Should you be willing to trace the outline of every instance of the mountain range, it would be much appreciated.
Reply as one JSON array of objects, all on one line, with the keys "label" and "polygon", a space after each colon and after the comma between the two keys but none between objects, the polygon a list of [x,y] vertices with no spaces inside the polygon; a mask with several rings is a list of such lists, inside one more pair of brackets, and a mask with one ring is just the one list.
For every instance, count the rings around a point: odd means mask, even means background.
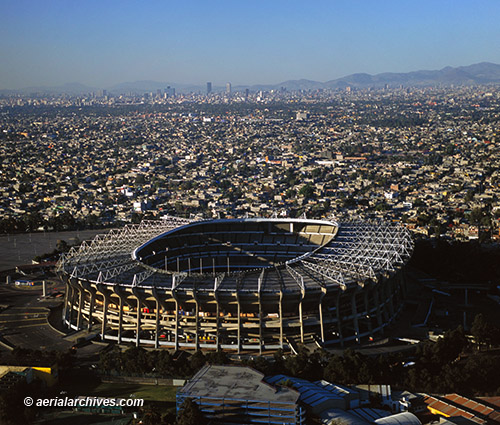
[{"label": "mountain range", "polygon": [[[500,84],[500,65],[487,62],[483,62],[467,66],[453,67],[448,66],[440,70],[425,70],[403,73],[395,73],[389,72],[372,75],[364,73],[352,74],[344,77],[323,82],[304,79],[284,81],[278,84],[260,85],[241,85],[233,87],[233,91],[239,91],[247,89],[251,91],[268,90],[284,88],[291,90],[341,89],[349,86],[355,88],[382,87],[386,85],[392,87],[407,86],[437,86],[495,84]],[[199,92],[204,94],[206,90],[206,85],[182,84],[144,80],[146,81],[125,82],[106,88],[109,93],[116,94],[154,92],[165,89],[169,86],[175,88],[177,93]],[[60,86],[50,87],[31,87],[15,90],[0,90],[0,94],[23,93],[21,94],[40,93],[48,94],[65,93],[71,95],[90,93],[98,91],[102,88],[91,87],[78,83],[68,83]],[[223,91],[225,87],[213,86],[213,92]]]}]

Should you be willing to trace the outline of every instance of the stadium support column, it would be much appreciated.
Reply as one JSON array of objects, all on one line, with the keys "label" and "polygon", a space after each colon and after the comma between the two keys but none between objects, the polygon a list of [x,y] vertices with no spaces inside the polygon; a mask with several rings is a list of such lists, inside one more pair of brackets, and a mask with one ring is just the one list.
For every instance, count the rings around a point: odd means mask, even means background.
[{"label": "stadium support column", "polygon": [[391,313],[391,320],[392,320],[397,312],[396,313],[394,302],[395,304],[395,298],[397,281],[398,280],[394,279],[390,281],[392,285],[389,285],[389,291],[390,291],[389,295],[390,301],[389,305]]},{"label": "stadium support column", "polygon": [[109,300],[109,295],[102,291],[103,295],[103,314],[101,332],[101,338],[103,342],[105,339],[105,333],[107,321],[107,316]]},{"label": "stadium support column", "polygon": [[122,292],[118,285],[113,285],[112,289],[115,295],[118,297],[119,301],[118,322],[117,336],[117,340],[118,344],[121,344],[122,340],[122,335],[123,313],[123,309],[124,297]]},{"label": "stadium support column", "polygon": [[403,300],[406,299],[407,293],[407,282],[406,280],[405,271],[403,267],[399,272],[400,274],[400,283],[401,293],[401,297]]},{"label": "stadium support column", "polygon": [[325,342],[324,321],[323,318],[323,300],[325,296],[327,291],[326,287],[322,287],[322,292],[320,296],[319,305],[319,316],[320,322],[321,340],[324,345]]},{"label": "stadium support column", "polygon": [[370,336],[373,336],[373,331],[371,318],[370,313],[369,303],[368,296],[368,289],[365,289],[364,294],[364,301],[365,317],[368,321],[368,328]]},{"label": "stadium support column", "polygon": [[358,315],[356,301],[356,295],[357,289],[355,289],[351,294],[351,310],[353,318],[353,322],[355,333],[356,338],[355,339],[358,344],[360,343],[359,334],[359,328]]},{"label": "stadium support column", "polygon": [[123,308],[124,298],[120,293],[119,298],[119,314],[118,333],[118,344],[121,344],[122,340],[122,334],[123,314]]},{"label": "stadium support column", "polygon": [[263,315],[262,302],[261,295],[262,285],[264,281],[265,271],[265,269],[262,269],[262,271],[258,279],[258,289],[259,319],[259,352],[260,356],[262,354],[263,338],[263,334],[262,330],[263,326]]},{"label": "stadium support column", "polygon": [[82,313],[83,303],[84,295],[83,297],[84,291],[83,287],[80,287],[79,290],[79,303],[78,307],[77,324],[77,329],[80,330],[81,325]]},{"label": "stadium support column", "polygon": [[261,298],[259,293],[259,354],[262,355],[263,341],[263,331],[262,333],[263,325],[263,312]]},{"label": "stadium support column", "polygon": [[218,299],[216,297],[216,351],[220,351],[220,330],[219,332],[220,326],[220,307]]},{"label": "stadium support column", "polygon": [[279,316],[280,336],[280,348],[283,349],[283,338],[284,334],[283,327],[283,292],[280,288],[279,308]]},{"label": "stadium support column", "polygon": [[197,292],[196,287],[194,287],[193,292],[193,297],[195,301],[195,350],[199,350],[199,314],[200,316],[199,300],[197,296]]},{"label": "stadium support column", "polygon": [[77,304],[78,297],[79,291],[79,286],[78,281],[75,286],[73,288],[71,302],[71,307],[70,322],[73,327],[73,317],[75,314],[78,315]]},{"label": "stadium support column", "polygon": [[68,280],[68,287],[69,291],[68,300],[68,305],[66,315],[67,313],[67,321],[70,327],[74,326],[73,323],[73,318],[76,308],[75,304],[79,287],[79,282],[78,278],[74,277],[70,277]]},{"label": "stadium support column", "polygon": [[156,303],[155,314],[155,348],[159,348],[159,344],[160,316],[160,304],[158,299],[155,299]]},{"label": "stadium support column", "polygon": [[65,326],[69,319],[70,312],[72,308],[70,293],[73,290],[71,285],[68,280],[66,283],[66,289],[64,305],[63,318],[63,323]]},{"label": "stadium support column", "polygon": [[385,294],[388,304],[389,309],[390,317],[389,321],[391,321],[395,314],[393,300],[393,291],[392,284],[394,279],[389,280],[389,275],[388,277],[388,281],[387,279],[384,285],[385,293]]},{"label": "stadium support column", "polygon": [[304,333],[303,314],[303,301],[305,297],[305,291],[303,288],[301,291],[301,298],[299,304],[299,315],[300,327],[301,343],[304,343]]},{"label": "stadium support column", "polygon": [[[180,304],[177,292],[178,279],[178,275],[172,274],[172,280],[171,295],[175,302],[175,328],[174,332],[175,350],[179,350],[179,308]],[[179,261],[179,257],[177,257],[177,261]],[[179,268],[179,262],[178,265]]]},{"label": "stadium support column", "polygon": [[215,276],[214,283],[214,296],[216,303],[216,351],[220,351],[220,330],[219,332],[220,324],[220,311],[219,294],[218,290],[219,282],[220,284],[219,279]]},{"label": "stadium support column", "polygon": [[379,328],[382,327],[382,323],[383,323],[380,303],[381,303],[379,290],[380,292],[380,283],[376,283],[376,285],[373,289],[373,294],[376,306],[376,310],[377,324]]},{"label": "stadium support column", "polygon": [[90,306],[88,320],[88,332],[92,332],[93,312],[95,304],[95,290],[91,289],[89,289],[90,297]]},{"label": "stadium support column", "polygon": [[388,310],[388,306],[387,295],[385,289],[385,279],[384,277],[382,281],[379,285],[379,294],[381,298],[381,310],[383,322],[383,326],[385,326],[389,321],[390,316]]},{"label": "stadium support column", "polygon": [[90,294],[90,307],[88,310],[88,320],[86,328],[89,333],[92,329],[92,325],[95,293],[95,289],[86,281],[81,281],[81,286],[79,287],[80,293],[81,308],[79,307],[79,312],[77,321],[78,321],[77,325],[78,329],[83,329],[86,327],[83,323],[83,319],[82,314],[87,311],[85,308],[86,291]]},{"label": "stadium support column", "polygon": [[342,318],[340,312],[340,301],[342,293],[342,290],[339,289],[337,292],[336,303],[336,312],[337,322],[338,336],[340,340],[340,344],[342,348],[344,344],[344,343],[342,331]]},{"label": "stadium support column", "polygon": [[467,325],[467,316],[468,298],[468,289],[466,288],[464,288],[464,301],[465,307],[463,311],[463,326],[464,330],[468,330],[469,329]]},{"label": "stadium support column", "polygon": [[141,319],[141,304],[140,297],[138,296],[136,296],[137,300],[137,307],[136,326],[136,346],[139,347],[140,343],[140,339]]},{"label": "stadium support column", "polygon": [[176,310],[175,315],[175,334],[174,338],[175,342],[175,350],[178,350],[179,348],[179,304],[177,300],[175,300],[175,306]]},{"label": "stadium support column", "polygon": [[174,288],[171,293],[173,298],[174,298],[175,304],[175,319],[174,332],[175,350],[179,350],[179,340],[178,336],[179,326],[179,302],[176,291]]},{"label": "stadium support column", "polygon": [[153,287],[152,292],[152,294],[155,300],[155,348],[159,348],[159,344],[160,324],[160,307],[164,313],[166,309],[166,308],[165,304],[161,302],[160,296],[157,291],[156,287]]},{"label": "stadium support column", "polygon": [[237,340],[238,338],[237,345],[237,349],[238,355],[241,351],[241,306],[238,288],[237,289],[236,297],[237,301],[237,327],[238,325],[237,332]]}]

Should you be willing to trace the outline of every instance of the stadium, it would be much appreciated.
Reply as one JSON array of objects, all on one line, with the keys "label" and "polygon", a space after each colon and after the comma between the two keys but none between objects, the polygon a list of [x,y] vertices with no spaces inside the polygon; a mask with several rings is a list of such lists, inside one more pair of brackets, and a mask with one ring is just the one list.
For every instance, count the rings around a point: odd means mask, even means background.
[{"label": "stadium", "polygon": [[414,247],[409,232],[398,224],[382,222],[339,222],[327,219],[258,218],[203,220],[191,220],[173,217],[166,217],[156,221],[145,221],[138,225],[129,225],[120,230],[113,230],[75,248],[61,258],[57,269],[67,286],[62,320],[70,328],[100,334],[103,340],[171,348],[261,352],[280,349],[295,351],[298,343],[313,344],[321,347],[342,346],[347,342],[355,343],[381,332],[394,319],[401,307],[405,288],[403,269]]}]

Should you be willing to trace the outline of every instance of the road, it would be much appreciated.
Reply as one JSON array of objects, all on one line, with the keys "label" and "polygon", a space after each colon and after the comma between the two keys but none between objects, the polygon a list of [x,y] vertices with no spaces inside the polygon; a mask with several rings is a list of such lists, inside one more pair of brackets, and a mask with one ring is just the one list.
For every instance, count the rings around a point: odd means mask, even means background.
[{"label": "road", "polygon": [[67,350],[72,346],[72,342],[64,339],[62,335],[51,327],[48,323],[47,319],[50,307],[55,306],[62,301],[59,299],[51,301],[37,301],[41,294],[41,289],[16,289],[2,284],[0,287],[0,301],[1,305],[0,316],[0,331],[3,341],[13,346],[38,350]]}]

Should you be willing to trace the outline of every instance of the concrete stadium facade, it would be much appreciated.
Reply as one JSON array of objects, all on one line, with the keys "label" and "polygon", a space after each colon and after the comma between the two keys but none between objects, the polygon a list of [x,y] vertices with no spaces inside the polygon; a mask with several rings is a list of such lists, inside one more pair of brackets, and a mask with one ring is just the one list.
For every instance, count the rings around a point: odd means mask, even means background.
[{"label": "concrete stadium facade", "polygon": [[404,266],[411,256],[413,245],[409,232],[399,225],[385,222],[339,222],[328,220],[265,218],[194,221],[172,217],[156,221],[147,221],[99,236],[64,255],[58,265],[58,271],[67,283],[63,321],[70,328],[100,333],[103,340],[176,348],[263,352],[280,348],[293,351],[298,343],[313,343],[319,346],[341,346],[350,341],[358,342],[383,330],[395,317],[401,306],[404,293]]}]

